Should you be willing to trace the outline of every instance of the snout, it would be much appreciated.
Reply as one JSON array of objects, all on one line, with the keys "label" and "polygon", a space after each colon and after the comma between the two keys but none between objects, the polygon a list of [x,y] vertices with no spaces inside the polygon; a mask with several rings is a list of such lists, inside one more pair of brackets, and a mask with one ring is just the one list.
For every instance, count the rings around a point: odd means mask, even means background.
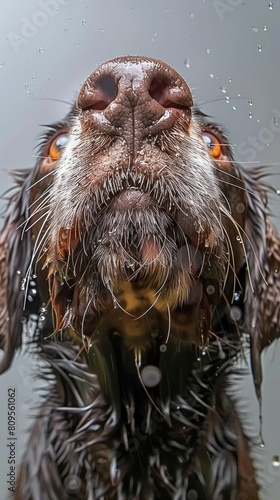
[{"label": "snout", "polygon": [[130,153],[141,146],[143,139],[154,136],[165,130],[172,128],[181,115],[189,117],[193,101],[191,92],[187,84],[175,70],[163,62],[147,58],[137,57],[121,57],[109,61],[103,64],[89,76],[81,88],[77,101],[77,105],[80,110],[85,111],[91,116],[92,124],[96,130],[102,133],[122,137],[126,142]]}]

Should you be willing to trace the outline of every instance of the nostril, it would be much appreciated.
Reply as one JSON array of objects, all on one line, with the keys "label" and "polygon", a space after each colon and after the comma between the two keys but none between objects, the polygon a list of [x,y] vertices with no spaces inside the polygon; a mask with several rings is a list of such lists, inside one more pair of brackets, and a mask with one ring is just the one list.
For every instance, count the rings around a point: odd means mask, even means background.
[{"label": "nostril", "polygon": [[95,83],[95,91],[93,95],[90,100],[91,102],[84,107],[83,108],[84,110],[88,110],[103,111],[110,103],[114,101],[117,95],[118,91],[118,86],[113,77],[109,75],[106,75],[99,78]]},{"label": "nostril", "polygon": [[151,98],[158,102],[162,107],[166,108],[187,109],[191,106],[190,97],[188,92],[186,96],[179,86],[174,85],[167,80],[165,80],[154,78],[151,82],[150,86],[149,91]]}]

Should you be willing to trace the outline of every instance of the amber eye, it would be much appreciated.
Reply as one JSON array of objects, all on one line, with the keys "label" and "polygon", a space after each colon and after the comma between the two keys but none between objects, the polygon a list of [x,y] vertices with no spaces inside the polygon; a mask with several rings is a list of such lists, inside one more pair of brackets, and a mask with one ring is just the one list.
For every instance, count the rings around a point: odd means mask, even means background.
[{"label": "amber eye", "polygon": [[222,151],[221,150],[221,145],[216,137],[212,134],[208,132],[203,132],[202,137],[204,141],[208,148],[210,155],[214,158],[218,158],[220,155]]},{"label": "amber eye", "polygon": [[64,133],[56,137],[51,143],[49,149],[49,155],[51,159],[56,160],[60,158],[63,149],[67,143],[69,138],[67,134]]}]

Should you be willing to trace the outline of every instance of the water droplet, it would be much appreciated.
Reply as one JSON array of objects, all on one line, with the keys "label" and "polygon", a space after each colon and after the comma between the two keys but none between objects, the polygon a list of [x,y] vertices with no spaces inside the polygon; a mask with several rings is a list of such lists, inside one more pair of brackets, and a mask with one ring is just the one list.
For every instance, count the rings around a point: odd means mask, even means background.
[{"label": "water droplet", "polygon": [[0,68],[4,68],[5,64],[3,61],[1,62],[0,63]]},{"label": "water droplet", "polygon": [[211,49],[210,48],[206,48],[206,53],[209,54],[211,53]]},{"label": "water droplet", "polygon": [[45,51],[44,50],[41,46],[39,49],[39,53],[41,54]]},{"label": "water droplet", "polygon": [[268,4],[269,10],[273,10],[273,2],[269,2],[269,6]]},{"label": "water droplet", "polygon": [[267,26],[263,26],[263,31],[267,31],[268,30]]},{"label": "water droplet", "polygon": [[241,92],[237,92],[237,96],[240,97],[241,96]]},{"label": "water droplet", "polygon": [[272,458],[272,465],[275,467],[280,467],[280,462],[279,455],[274,455]]},{"label": "water droplet", "polygon": [[229,83],[233,82],[232,81],[232,77],[229,76],[228,79]]},{"label": "water droplet", "polygon": [[276,116],[274,116],[273,121],[274,121],[274,125],[277,127],[279,127],[279,118]]},{"label": "water droplet", "polygon": [[87,23],[86,19],[82,19],[82,24],[84,27]]},{"label": "water droplet", "polygon": [[236,206],[236,212],[240,214],[244,212],[245,210],[245,205],[242,203],[238,203]]},{"label": "water droplet", "polygon": [[261,52],[262,52],[262,46],[260,45],[258,45],[258,51]]},{"label": "water droplet", "polygon": [[254,105],[253,104],[252,100],[248,100],[249,107],[250,106]]},{"label": "water droplet", "polygon": [[214,78],[214,74],[211,73],[210,76],[210,78],[214,79],[212,78]]},{"label": "water droplet", "polygon": [[226,93],[227,92],[226,87],[222,86],[220,86],[220,91],[221,89],[222,93]]},{"label": "water droplet", "polygon": [[185,60],[185,64],[186,68],[189,68],[190,66],[190,59],[188,58],[186,59]]},{"label": "water droplet", "polygon": [[240,321],[242,317],[242,312],[240,308],[236,306],[232,306],[230,309],[230,319],[232,319],[234,321]]},{"label": "water droplet", "polygon": [[160,349],[161,352],[166,352],[167,348],[168,347],[164,344],[162,344],[159,349]]},{"label": "water droplet", "polygon": [[252,30],[255,32],[258,32],[258,28],[254,26],[252,26]]},{"label": "water droplet", "polygon": [[198,495],[196,491],[192,489],[190,490],[189,491],[187,495],[187,500],[198,500]]},{"label": "water droplet", "polygon": [[22,271],[18,270],[17,269],[16,274],[20,275],[22,273],[20,272]]},{"label": "water droplet", "polygon": [[206,289],[207,293],[210,295],[214,294],[215,292],[215,287],[212,285],[208,285]]},{"label": "water droplet", "polygon": [[194,18],[194,13],[190,13],[191,20],[192,19]]},{"label": "water droplet", "polygon": [[153,387],[159,384],[160,381],[162,376],[161,371],[157,366],[152,365],[148,365],[142,369],[141,372],[141,377],[143,382],[146,387]]},{"label": "water droplet", "polygon": [[262,441],[261,440],[260,447],[263,448],[265,447],[265,443]]},{"label": "water droplet", "polygon": [[232,106],[233,111],[236,111],[238,109],[234,106]]},{"label": "water droplet", "polygon": [[76,47],[79,47],[79,42],[76,41],[75,44]]},{"label": "water droplet", "polygon": [[251,120],[252,118],[252,112],[249,112],[248,115]]},{"label": "water droplet", "polygon": [[76,493],[81,487],[81,480],[78,476],[74,475],[69,475],[65,478],[64,482],[64,486],[68,493]]},{"label": "water droplet", "polygon": [[227,96],[225,98],[226,103],[229,104],[230,102],[230,98],[231,97]]},{"label": "water droplet", "polygon": [[68,32],[70,30],[68,28],[64,28],[64,32]]}]

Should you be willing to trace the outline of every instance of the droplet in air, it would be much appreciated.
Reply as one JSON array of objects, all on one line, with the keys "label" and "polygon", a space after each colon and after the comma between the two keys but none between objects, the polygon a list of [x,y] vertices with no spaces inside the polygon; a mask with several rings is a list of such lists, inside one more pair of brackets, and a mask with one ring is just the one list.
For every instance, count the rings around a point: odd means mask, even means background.
[{"label": "droplet in air", "polygon": [[210,48],[206,48],[206,53],[209,54],[211,53],[211,49]]},{"label": "droplet in air", "polygon": [[76,41],[75,44],[76,48],[77,47],[79,46],[79,42]]},{"label": "droplet in air", "polygon": [[252,26],[252,30],[255,32],[258,32],[258,28],[254,26]]},{"label": "droplet in air", "polygon": [[39,49],[39,53],[41,54],[45,51],[44,50],[41,46]]},{"label": "droplet in air", "polygon": [[236,111],[238,109],[234,106],[232,106],[233,111]]},{"label": "droplet in air", "polygon": [[258,45],[258,51],[261,52],[262,52],[262,46],[260,45]]},{"label": "droplet in air", "polygon": [[5,64],[3,61],[1,62],[0,63],[0,68],[4,68]]},{"label": "droplet in air", "polygon": [[225,98],[226,103],[230,104],[229,103],[230,101],[230,97],[228,96],[227,96]]},{"label": "droplet in air", "polygon": [[269,2],[269,7],[268,5],[269,9],[269,10],[273,10],[273,2]]},{"label": "droplet in air", "polygon": [[267,29],[267,26],[263,26],[263,31],[267,31],[268,27]]},{"label": "droplet in air", "polygon": [[221,89],[222,93],[226,93],[227,92],[226,87],[222,86],[220,86],[220,91]]},{"label": "droplet in air", "polygon": [[248,100],[249,107],[250,106],[252,106],[253,105],[252,100]]},{"label": "droplet in air", "polygon": [[242,312],[240,308],[236,306],[232,306],[230,309],[230,319],[232,319],[234,321],[240,321],[242,317]]},{"label": "droplet in air", "polygon": [[251,120],[252,118],[252,112],[249,112],[248,115]]},{"label": "droplet in air", "polygon": [[210,76],[210,78],[214,79],[212,78],[214,78],[214,74],[211,73]]},{"label": "droplet in air", "polygon": [[82,19],[82,24],[84,27],[87,23],[86,19]]},{"label": "droplet in air", "polygon": [[237,92],[237,96],[240,97],[241,96],[241,92]]},{"label": "droplet in air", "polygon": [[275,467],[280,467],[280,462],[279,455],[274,455],[272,458],[272,465]]},{"label": "droplet in air", "polygon": [[185,60],[185,64],[186,68],[189,68],[190,66],[190,59],[188,58],[186,59]]},{"label": "droplet in air", "polygon": [[141,377],[143,382],[146,387],[153,387],[159,384],[160,381],[162,376],[161,371],[157,366],[151,365],[146,365],[141,371]]}]

